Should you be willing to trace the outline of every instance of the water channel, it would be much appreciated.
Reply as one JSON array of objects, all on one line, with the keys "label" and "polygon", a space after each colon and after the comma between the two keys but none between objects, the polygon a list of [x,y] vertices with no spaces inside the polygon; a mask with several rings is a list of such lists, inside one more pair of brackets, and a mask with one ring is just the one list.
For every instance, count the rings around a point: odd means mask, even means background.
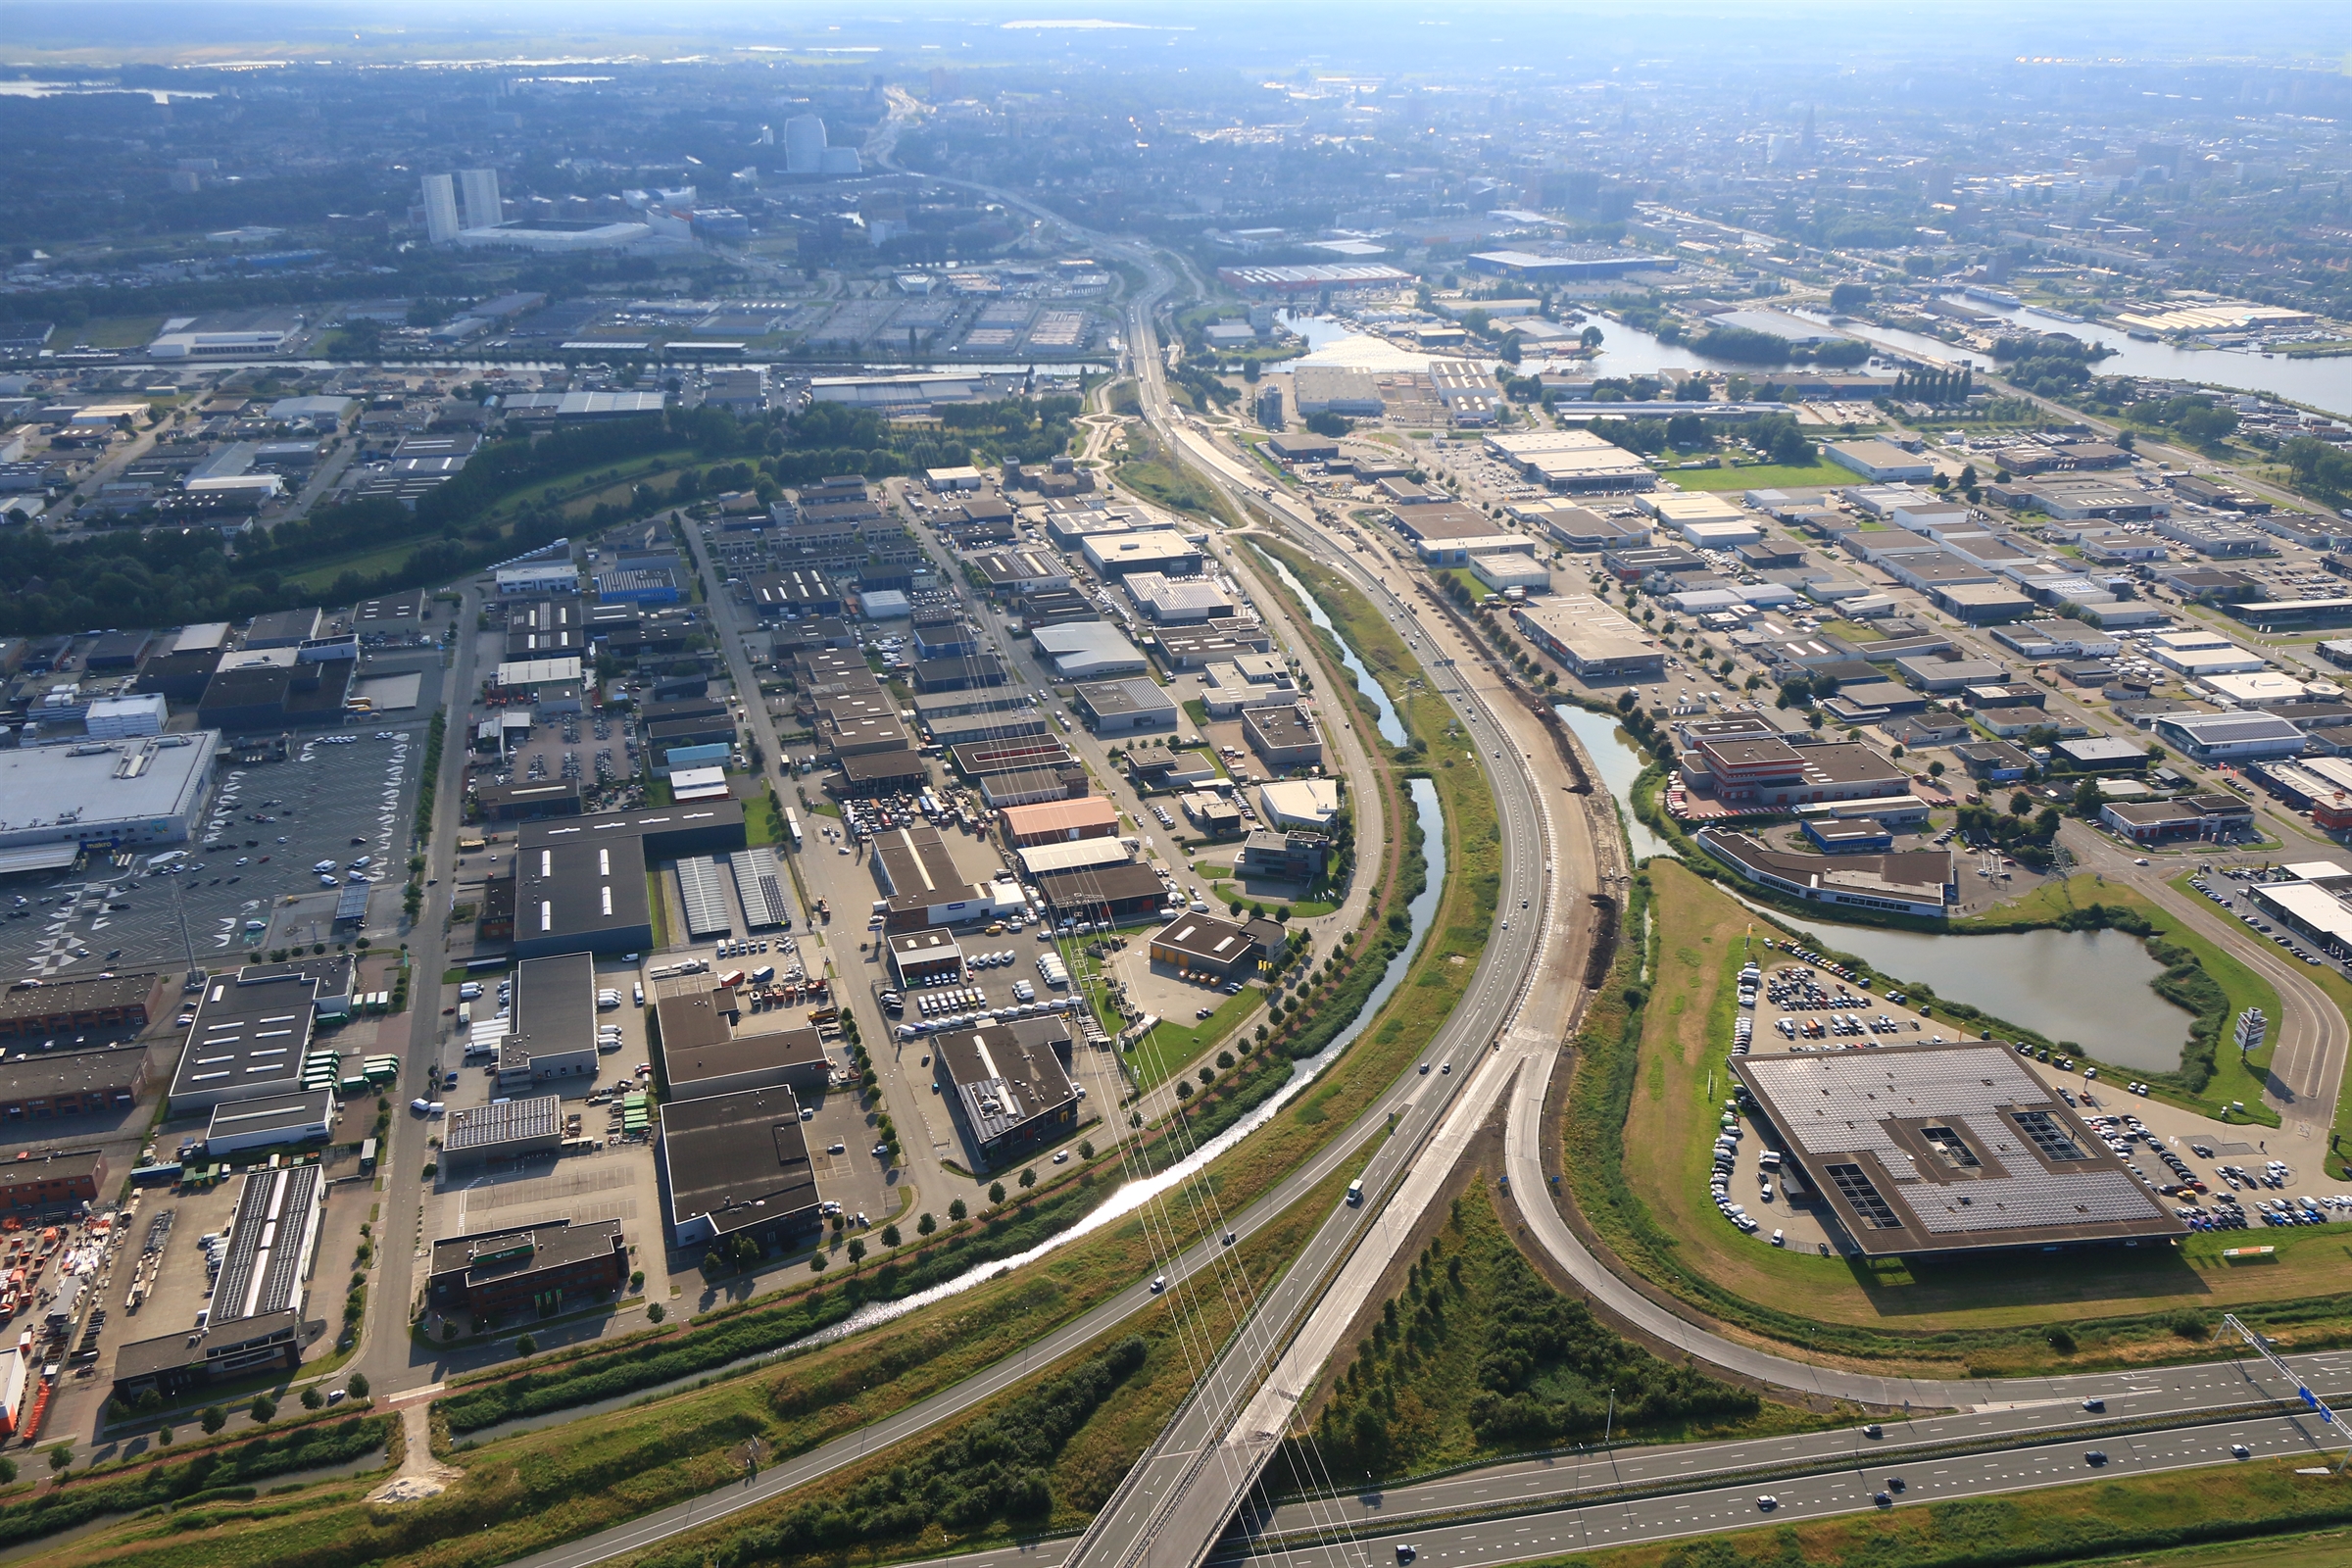
[{"label": "water channel", "polygon": [[1372,675],[1314,597],[1281,561],[1253,546],[1253,551],[1296,596],[1314,625],[1330,633],[1340,651],[1340,659],[1376,710],[1378,734],[1392,747],[1403,747],[1410,738],[1384,688]]},{"label": "water channel", "polygon": [[1422,837],[1427,875],[1422,891],[1406,905],[1410,933],[1405,946],[1391,958],[1357,1015],[1319,1054],[1294,1063],[1291,1077],[1270,1098],[1230,1128],[1164,1170],[1123,1183],[1108,1199],[1072,1227],[1024,1253],[979,1265],[941,1285],[895,1301],[866,1303],[841,1323],[732,1368],[694,1376],[608,1400],[505,1423],[468,1435],[468,1443],[487,1443],[549,1425],[581,1419],[674,1394],[710,1378],[802,1351],[876,1327],[931,1303],[961,1293],[1004,1272],[1018,1269],[1129,1215],[1155,1199],[1189,1181],[1269,1120],[1307,1088],[1370,1026],[1398,987],[1425,940],[1443,892],[1447,866],[1444,816],[1436,786],[1427,779],[1410,779],[1407,786]]},{"label": "water channel", "polygon": [[1673,847],[1649,829],[1633,810],[1633,787],[1646,764],[1642,756],[1623,736],[1616,719],[1568,704],[1557,704],[1553,710],[1578,740],[1600,773],[1600,782],[1617,803],[1635,863],[1654,856],[1674,854]]}]

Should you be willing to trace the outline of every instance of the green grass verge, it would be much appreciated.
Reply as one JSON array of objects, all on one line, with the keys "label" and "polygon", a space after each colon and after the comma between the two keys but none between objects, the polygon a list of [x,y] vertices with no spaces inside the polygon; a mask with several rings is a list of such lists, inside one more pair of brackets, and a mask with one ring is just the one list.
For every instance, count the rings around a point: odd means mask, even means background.
[{"label": "green grass verge", "polygon": [[1216,881],[1211,884],[1212,902],[1227,903],[1239,900],[1247,914],[1250,905],[1262,904],[1270,911],[1285,907],[1297,918],[1315,917],[1332,913],[1339,907],[1337,904],[1325,901],[1286,899],[1278,896],[1257,895],[1248,892],[1240,883],[1229,881]]},{"label": "green grass verge", "polygon": [[1662,475],[1685,490],[1718,492],[1763,488],[1783,488],[1802,486],[1844,486],[1861,482],[1853,471],[1824,460],[1803,466],[1766,465],[1735,468],[1677,470]]},{"label": "green grass verge", "polygon": [[1210,1049],[1234,1036],[1264,1004],[1265,994],[1261,987],[1247,984],[1239,994],[1221,999],[1207,1020],[1165,1018],[1126,1058],[1138,1091],[1147,1091],[1187,1069]]},{"label": "green grass verge", "polygon": [[666,912],[666,903],[662,874],[659,870],[646,872],[649,905],[654,945],[657,949],[670,945],[670,929]]}]

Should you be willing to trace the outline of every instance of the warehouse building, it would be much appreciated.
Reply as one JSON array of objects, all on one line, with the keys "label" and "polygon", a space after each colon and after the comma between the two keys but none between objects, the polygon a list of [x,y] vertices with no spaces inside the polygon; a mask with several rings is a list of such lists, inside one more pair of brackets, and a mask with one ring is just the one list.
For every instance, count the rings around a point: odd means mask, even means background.
[{"label": "warehouse building", "polygon": [[1079,1101],[1065,1066],[1071,1044],[1065,1023],[1050,1017],[935,1036],[932,1041],[935,1083],[951,1109],[978,1168],[992,1168],[1058,1143],[1077,1130]]},{"label": "warehouse building", "polygon": [[1565,429],[1521,433],[1489,434],[1483,439],[1488,450],[1503,464],[1517,470],[1530,481],[1563,493],[1621,493],[1648,491],[1656,485],[1658,475],[1638,455],[1586,429]]},{"label": "warehouse building", "polygon": [[1600,599],[1585,595],[1559,595],[1510,606],[1512,618],[1528,638],[1578,676],[1589,681],[1656,679],[1664,675],[1664,647]]},{"label": "warehouse building", "polygon": [[520,1229],[489,1231],[436,1240],[428,1268],[427,1303],[445,1316],[463,1311],[490,1321],[518,1315],[551,1316],[569,1306],[617,1297],[629,1276],[628,1251],[619,1220],[580,1222],[559,1219]]},{"label": "warehouse building", "polygon": [[959,979],[964,969],[960,948],[950,931],[934,928],[891,935],[888,939],[888,954],[892,976],[898,985],[909,989]]},{"label": "warehouse building", "polygon": [[336,1100],[331,1090],[316,1090],[293,1095],[231,1102],[214,1107],[204,1140],[206,1158],[217,1160],[258,1149],[288,1148],[328,1141],[336,1119]]},{"label": "warehouse building", "polygon": [[804,1097],[817,1097],[827,1086],[831,1069],[819,1029],[765,1027],[757,1020],[748,1031],[743,1029],[743,1014],[736,990],[721,987],[657,998],[656,1007],[659,1041],[669,1099],[702,1099],[764,1089],[787,1088]]},{"label": "warehouse building", "polygon": [[1277,771],[1322,764],[1323,742],[1311,711],[1302,705],[1251,707],[1243,711],[1242,725],[1246,741],[1269,767]]},{"label": "warehouse building", "polygon": [[117,1354],[114,1395],[128,1404],[152,1389],[169,1399],[210,1384],[294,1370],[299,1365],[302,1311],[323,1217],[325,1182],[316,1163],[260,1170],[246,1176],[227,1234],[227,1243],[203,1328],[192,1333],[182,1328],[155,1339],[123,1345]]},{"label": "warehouse building", "polygon": [[513,872],[500,881],[513,885],[514,916],[513,952],[520,959],[558,955],[645,951],[655,945],[645,874],[654,860],[728,852],[746,847],[742,806],[730,798],[685,805],[524,823],[518,830]]},{"label": "warehouse building", "polygon": [[1001,918],[1023,906],[1016,888],[1004,882],[975,883],[964,880],[938,830],[926,824],[888,829],[872,839],[869,862],[884,898],[885,930],[897,933]]},{"label": "warehouse building", "polygon": [[49,1037],[97,1030],[138,1031],[149,1022],[149,1004],[160,982],[153,971],[74,980],[35,982],[0,994],[0,1039]]},{"label": "warehouse building", "polygon": [[119,740],[100,746],[45,746],[0,749],[0,874],[61,868],[71,865],[84,847],[109,849],[187,843],[209,791],[220,735],[211,731]]},{"label": "warehouse building", "polygon": [[482,1105],[452,1111],[442,1137],[441,1166],[445,1175],[470,1174],[490,1165],[507,1165],[528,1157],[554,1155],[561,1151],[564,1118],[560,1096],[544,1095],[519,1098],[502,1098]]},{"label": "warehouse building", "polygon": [[2298,756],[2309,742],[2305,732],[2286,719],[2273,714],[2229,711],[2166,713],[2155,720],[2156,733],[2199,762],[2253,762]]},{"label": "warehouse building", "polygon": [[1081,544],[1081,553],[1105,582],[1117,582],[1132,573],[1152,572],[1165,577],[1189,577],[1199,574],[1201,563],[1200,548],[1173,530],[1145,530],[1112,535],[1090,535]]},{"label": "warehouse building", "polygon": [[1059,918],[1116,924],[1157,916],[1170,896],[1157,874],[1146,865],[1131,862],[1106,866],[1040,873],[1036,884],[1049,908]]},{"label": "warehouse building", "polygon": [[2173,1241],[2187,1229],[2080,1117],[2001,1044],[1889,1046],[1874,1051],[1734,1056],[1730,1066],[1759,1106],[1761,1139],[1789,1157],[1855,1250],[1867,1257],[1963,1253]]},{"label": "warehouse building", "polygon": [[1031,637],[1038,654],[1062,679],[1095,680],[1122,674],[1140,674],[1148,667],[1144,655],[1117,629],[1102,621],[1074,621],[1036,628]]},{"label": "warehouse building", "polygon": [[1071,700],[1080,718],[1093,733],[1105,736],[1175,731],[1178,726],[1179,705],[1148,675],[1077,686]]},{"label": "warehouse building", "polygon": [[1210,915],[1188,913],[1177,917],[1152,937],[1149,948],[1151,962],[1167,966],[1186,979],[1227,981],[1253,977],[1263,963],[1278,962],[1287,949],[1287,930],[1275,921],[1259,918],[1241,924]]},{"label": "warehouse building", "polygon": [[30,1152],[0,1163],[0,1209],[13,1213],[37,1214],[71,1209],[96,1200],[107,1182],[107,1164],[100,1150]]},{"label": "warehouse building", "polygon": [[495,1078],[501,1091],[559,1083],[584,1094],[597,1075],[595,974],[593,956],[577,953],[523,960],[515,969],[509,1033],[499,1042]]},{"label": "warehouse building", "polygon": [[347,994],[349,985],[325,986],[312,964],[248,965],[232,975],[211,975],[199,1004],[169,1097],[171,1115],[183,1116],[213,1109],[225,1102],[298,1095],[318,1004],[331,993]]},{"label": "warehouse building", "polygon": [[747,1235],[767,1249],[787,1247],[816,1235],[821,1225],[821,1200],[796,1096],[789,1088],[772,1088],[665,1102],[660,1109],[657,1161],[668,1207],[672,1244],[683,1247]]},{"label": "warehouse building", "polygon": [[26,1123],[73,1116],[128,1113],[148,1083],[148,1051],[140,1041],[121,1041],[88,1050],[32,1052],[20,1050],[0,1063],[0,1128],[15,1128]]},{"label": "warehouse building", "polygon": [[1018,848],[1071,840],[1112,837],[1117,833],[1118,815],[1115,805],[1105,797],[1088,796],[1081,799],[1006,808],[1000,813],[1007,842]]}]

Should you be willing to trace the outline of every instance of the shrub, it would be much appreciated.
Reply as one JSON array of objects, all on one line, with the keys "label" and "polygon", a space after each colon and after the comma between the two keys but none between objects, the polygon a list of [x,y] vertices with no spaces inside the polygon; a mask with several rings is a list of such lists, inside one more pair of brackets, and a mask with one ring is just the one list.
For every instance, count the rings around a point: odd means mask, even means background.
[{"label": "shrub", "polygon": [[278,1407],[276,1401],[267,1395],[257,1395],[251,1402],[249,1410],[256,1423],[266,1423],[273,1419]]},{"label": "shrub", "polygon": [[2078,1349],[2078,1343],[2070,1329],[2063,1325],[2054,1325],[2045,1334],[2045,1341],[2053,1350],[2062,1355],[2071,1355]]},{"label": "shrub", "polygon": [[648,1305],[647,1312],[649,1321],[657,1325],[664,1321],[666,1314],[666,1308],[664,1304],[657,1301]]},{"label": "shrub", "polygon": [[206,1407],[200,1414],[200,1425],[207,1434],[217,1434],[225,1426],[227,1418],[226,1411],[218,1404]]}]

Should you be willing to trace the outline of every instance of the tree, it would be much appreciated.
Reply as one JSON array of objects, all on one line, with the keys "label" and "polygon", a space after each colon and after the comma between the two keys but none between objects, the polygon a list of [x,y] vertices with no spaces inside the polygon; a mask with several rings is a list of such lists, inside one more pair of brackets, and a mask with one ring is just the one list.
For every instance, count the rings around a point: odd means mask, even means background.
[{"label": "tree", "polygon": [[647,1313],[649,1322],[656,1324],[662,1323],[666,1318],[666,1308],[664,1303],[658,1301],[648,1304]]},{"label": "tree", "polygon": [[62,1473],[71,1466],[73,1459],[71,1444],[60,1443],[48,1450],[48,1463],[53,1472]]},{"label": "tree", "polygon": [[927,1237],[935,1233],[937,1229],[937,1221],[929,1211],[925,1211],[918,1218],[916,1229],[918,1236]]},{"label": "tree", "polygon": [[526,1333],[517,1337],[515,1344],[515,1353],[524,1356],[535,1354],[538,1345],[534,1336]]},{"label": "tree", "polygon": [[1849,281],[1837,284],[1831,293],[1831,307],[1836,313],[1848,314],[1871,301],[1873,292],[1869,284]]},{"label": "tree", "polygon": [[1588,325],[1580,335],[1580,343],[1588,350],[1598,348],[1604,339],[1604,335],[1598,325]]},{"label": "tree", "polygon": [[968,1209],[964,1200],[959,1197],[951,1201],[948,1211],[951,1222],[959,1223],[967,1217]]},{"label": "tree", "polygon": [[364,1373],[355,1373],[347,1382],[346,1389],[352,1398],[367,1398],[369,1393],[369,1384]]},{"label": "tree", "polygon": [[852,1238],[847,1245],[847,1253],[855,1267],[860,1264],[868,1250],[862,1238]]},{"label": "tree", "polygon": [[2074,797],[2073,807],[2078,815],[2087,819],[2095,819],[2102,808],[2103,798],[2095,778],[2085,777],[2079,785]]},{"label": "tree", "polygon": [[217,1404],[208,1406],[200,1413],[199,1424],[208,1435],[219,1433],[225,1426],[227,1418],[226,1410]]},{"label": "tree", "polygon": [[305,1387],[300,1396],[303,1407],[308,1410],[318,1410],[324,1405],[324,1396],[316,1385]]},{"label": "tree", "polygon": [[881,1241],[886,1248],[895,1249],[901,1245],[902,1237],[900,1229],[894,1224],[884,1226],[881,1235]]},{"label": "tree", "polygon": [[1036,1185],[1036,1175],[1033,1168],[1024,1168],[1020,1173],[1018,1179],[1018,1186],[1025,1191],[1032,1188]]},{"label": "tree", "polygon": [[1078,1151],[1079,1158],[1084,1161],[1091,1161],[1096,1155],[1096,1150],[1091,1141],[1082,1141]]},{"label": "tree", "polygon": [[2008,808],[2011,814],[2023,816],[2033,809],[2030,796],[2022,790],[2013,793],[2008,802]]},{"label": "tree", "polygon": [[999,1181],[991,1185],[988,1196],[992,1204],[1000,1205],[1005,1200],[1006,1191],[1003,1183]]},{"label": "tree", "polygon": [[1928,770],[1932,778],[1941,779],[1946,769],[1944,763],[1940,760],[1930,762]]}]

